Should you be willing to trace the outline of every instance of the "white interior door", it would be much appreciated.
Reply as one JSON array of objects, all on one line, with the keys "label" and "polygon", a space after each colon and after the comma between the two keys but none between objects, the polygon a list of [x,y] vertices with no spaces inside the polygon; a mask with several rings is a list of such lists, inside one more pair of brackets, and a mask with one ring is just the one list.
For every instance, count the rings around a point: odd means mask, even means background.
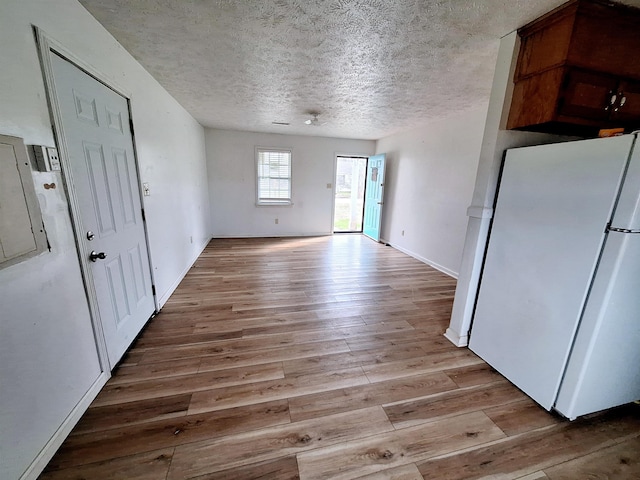
[{"label": "white interior door", "polygon": [[368,158],[364,210],[363,231],[365,235],[376,241],[380,241],[381,220],[382,216],[384,188],[385,160],[385,154],[379,154]]},{"label": "white interior door", "polygon": [[66,181],[76,193],[81,215],[76,221],[81,253],[90,257],[87,282],[93,282],[99,312],[95,312],[99,318],[107,347],[109,362],[113,368],[154,311],[155,305],[153,295],[137,171],[130,128],[128,103],[126,99],[61,57],[52,54],[52,62],[55,86],[69,158],[70,170],[65,172]]}]

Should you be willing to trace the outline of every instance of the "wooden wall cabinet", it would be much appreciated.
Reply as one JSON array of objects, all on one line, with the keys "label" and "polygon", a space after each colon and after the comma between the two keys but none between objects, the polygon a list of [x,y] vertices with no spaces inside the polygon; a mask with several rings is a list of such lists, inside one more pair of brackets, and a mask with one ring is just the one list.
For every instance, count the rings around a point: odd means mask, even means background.
[{"label": "wooden wall cabinet", "polygon": [[573,0],[520,29],[521,45],[514,78],[514,91],[506,128],[565,134],[594,135],[601,128],[623,127],[629,130],[640,128],[640,19],[640,10],[598,0]]}]

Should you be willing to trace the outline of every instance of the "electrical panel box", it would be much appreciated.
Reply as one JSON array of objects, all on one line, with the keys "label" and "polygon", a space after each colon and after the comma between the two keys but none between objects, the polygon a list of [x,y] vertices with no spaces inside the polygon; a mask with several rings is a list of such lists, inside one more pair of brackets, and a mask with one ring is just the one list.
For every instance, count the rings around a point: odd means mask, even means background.
[{"label": "electrical panel box", "polygon": [[0,268],[19,262],[27,258],[38,254],[46,249],[47,243],[38,200],[36,195],[29,162],[25,146],[21,138],[8,136],[0,135],[0,206]]}]

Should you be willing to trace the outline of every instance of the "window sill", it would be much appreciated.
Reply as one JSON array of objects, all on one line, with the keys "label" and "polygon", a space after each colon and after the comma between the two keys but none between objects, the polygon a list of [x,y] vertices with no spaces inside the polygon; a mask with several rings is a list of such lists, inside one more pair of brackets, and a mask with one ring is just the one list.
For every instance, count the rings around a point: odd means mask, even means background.
[{"label": "window sill", "polygon": [[293,206],[293,202],[291,201],[265,201],[261,202],[256,202],[256,206],[259,207],[266,207],[277,206],[282,207]]}]

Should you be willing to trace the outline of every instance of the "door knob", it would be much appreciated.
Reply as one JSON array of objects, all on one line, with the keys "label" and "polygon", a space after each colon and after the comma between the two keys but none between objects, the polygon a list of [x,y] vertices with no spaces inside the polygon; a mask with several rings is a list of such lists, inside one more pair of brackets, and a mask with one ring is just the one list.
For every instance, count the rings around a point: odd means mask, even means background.
[{"label": "door knob", "polygon": [[98,252],[92,251],[89,256],[89,260],[93,262],[95,262],[99,259],[104,260],[107,256],[104,252],[96,253]]}]

